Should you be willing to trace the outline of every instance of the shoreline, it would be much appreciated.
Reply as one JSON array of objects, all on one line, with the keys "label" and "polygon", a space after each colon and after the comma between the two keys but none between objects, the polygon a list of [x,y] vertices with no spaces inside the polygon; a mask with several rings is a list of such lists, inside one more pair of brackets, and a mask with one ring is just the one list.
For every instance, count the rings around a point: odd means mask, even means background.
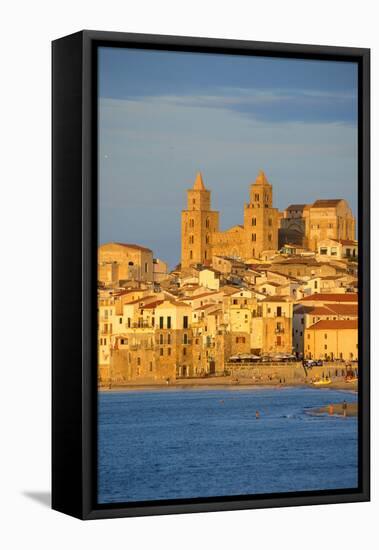
[{"label": "shoreline", "polygon": [[331,403],[330,405],[312,409],[306,411],[306,414],[313,416],[325,416],[342,417],[340,418],[349,417],[358,417],[358,403],[346,403],[346,415],[344,415],[342,403]]},{"label": "shoreline", "polygon": [[324,389],[337,390],[352,393],[357,393],[358,389],[357,383],[348,383],[344,381],[336,381],[324,386],[314,385],[310,383],[298,382],[279,383],[277,382],[269,383],[265,382],[260,383],[255,381],[245,381],[227,380],[221,381],[217,377],[212,379],[205,379],[181,380],[177,382],[168,384],[164,383],[133,384],[121,385],[113,385],[110,387],[98,387],[98,392],[121,391],[119,392],[153,390],[159,391],[166,390],[183,390],[188,389],[192,390],[229,389],[233,390],[240,389],[275,389],[296,388],[300,387],[320,390]]}]

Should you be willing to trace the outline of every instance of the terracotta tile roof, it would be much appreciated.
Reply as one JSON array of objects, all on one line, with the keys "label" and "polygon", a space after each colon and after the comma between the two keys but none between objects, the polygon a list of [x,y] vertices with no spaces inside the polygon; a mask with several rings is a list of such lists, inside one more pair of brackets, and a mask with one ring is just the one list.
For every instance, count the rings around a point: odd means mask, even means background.
[{"label": "terracotta tile roof", "polygon": [[289,211],[292,210],[303,210],[305,208],[306,204],[290,204],[285,210]]},{"label": "terracotta tile roof", "polygon": [[164,300],[157,300],[157,301],[146,304],[142,306],[141,304],[140,309],[153,309],[162,303],[163,303]]},{"label": "terracotta tile roof", "polygon": [[328,304],[328,309],[329,309],[338,315],[349,316],[354,316],[354,315],[358,316],[358,304],[342,303],[338,304]]},{"label": "terracotta tile roof", "polygon": [[310,330],[331,330],[329,329],[335,330],[354,329],[358,329],[358,320],[321,320],[307,328]]},{"label": "terracotta tile roof", "polygon": [[333,314],[332,310],[326,307],[320,306],[319,306],[312,308],[308,313],[311,315],[318,316],[322,316],[329,315],[329,316],[333,315]]},{"label": "terracotta tile roof", "polygon": [[340,239],[338,242],[345,246],[357,246],[358,244],[358,242],[353,240],[350,240]]},{"label": "terracotta tile roof", "polygon": [[235,293],[240,291],[240,288],[227,286],[224,286],[220,288],[220,293],[221,291],[224,295],[225,296],[229,296]]},{"label": "terracotta tile roof", "polygon": [[142,302],[145,302],[146,300],[150,300],[155,298],[155,296],[145,296],[124,304],[125,306],[132,305]]},{"label": "terracotta tile roof", "polygon": [[264,285],[270,285],[274,287],[278,287],[283,286],[283,283],[276,283],[278,282],[267,280],[269,281],[262,282],[255,286],[260,287]]},{"label": "terracotta tile roof", "polygon": [[316,261],[313,257],[309,258],[301,257],[297,257],[299,258],[290,258],[286,259],[283,261],[279,261],[275,263],[276,266],[285,265],[304,265],[315,266],[319,266],[324,265],[321,263]]},{"label": "terracotta tile roof", "polygon": [[313,307],[311,306],[299,306],[295,304],[294,307],[294,312],[293,310],[294,315],[297,314],[306,314],[312,311]]},{"label": "terracotta tile roof", "polygon": [[125,243],[115,242],[111,244],[114,244],[128,248],[134,249],[136,250],[148,252],[152,252],[152,250],[146,247],[140,246],[140,245]]},{"label": "terracotta tile roof", "polygon": [[289,302],[291,301],[288,296],[283,296],[277,295],[275,296],[269,296],[265,299],[261,301],[263,302]]},{"label": "terracotta tile roof", "polygon": [[312,205],[313,208],[323,208],[334,207],[338,205],[342,200],[343,199],[320,199],[315,201]]},{"label": "terracotta tile roof", "polygon": [[320,294],[315,294],[305,297],[300,300],[302,302],[314,301],[325,302],[354,302],[358,303],[358,294],[354,293],[339,294],[337,293],[318,293]]}]

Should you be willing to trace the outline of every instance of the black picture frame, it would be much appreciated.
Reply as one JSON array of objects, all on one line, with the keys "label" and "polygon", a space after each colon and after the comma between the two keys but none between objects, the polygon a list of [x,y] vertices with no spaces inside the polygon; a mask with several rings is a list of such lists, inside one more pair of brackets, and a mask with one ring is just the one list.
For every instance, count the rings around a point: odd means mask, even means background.
[{"label": "black picture frame", "polygon": [[[83,519],[90,519],[244,509],[368,501],[370,497],[370,256],[370,49],[307,45],[94,31],[82,31],[52,42],[52,116],[53,245],[52,336],[52,509]],[[359,277],[359,352],[362,366],[359,385],[359,487],[355,490],[316,491],[300,493],[163,501],[98,506],[96,502],[96,460],[97,388],[96,342],[97,320],[96,288],[97,280],[97,115],[96,107],[97,89],[96,71],[98,46],[106,46],[245,55],[259,55],[292,58],[350,61],[358,62],[359,79],[358,170],[359,174],[358,233],[360,248]]]}]

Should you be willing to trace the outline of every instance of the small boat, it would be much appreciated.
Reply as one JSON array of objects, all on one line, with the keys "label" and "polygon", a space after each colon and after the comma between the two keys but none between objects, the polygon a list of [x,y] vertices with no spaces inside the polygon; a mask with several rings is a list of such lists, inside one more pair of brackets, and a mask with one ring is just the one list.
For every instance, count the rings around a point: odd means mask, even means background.
[{"label": "small boat", "polygon": [[313,385],[321,386],[326,385],[332,384],[330,379],[320,379],[322,380],[317,380],[313,382]]}]

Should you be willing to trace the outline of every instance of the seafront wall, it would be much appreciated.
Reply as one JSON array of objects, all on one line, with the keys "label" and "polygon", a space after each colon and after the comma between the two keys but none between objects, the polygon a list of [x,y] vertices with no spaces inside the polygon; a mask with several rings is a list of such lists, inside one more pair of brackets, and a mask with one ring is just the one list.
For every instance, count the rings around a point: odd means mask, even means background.
[{"label": "seafront wall", "polygon": [[227,363],[225,366],[225,370],[233,377],[240,379],[246,378],[262,382],[282,381],[283,382],[295,382],[299,383],[307,380],[307,374],[301,362],[295,362],[293,363],[256,363],[246,364]]},{"label": "seafront wall", "polygon": [[311,368],[304,368],[302,362],[297,362],[289,363],[280,362],[276,363],[226,363],[225,369],[231,376],[242,379],[245,378],[262,382],[280,381],[284,383],[295,382],[303,382],[307,383],[318,379],[329,378],[332,380],[343,380],[348,374],[358,376],[358,366],[347,366],[343,364],[333,363],[326,363],[321,366],[315,366]]}]

